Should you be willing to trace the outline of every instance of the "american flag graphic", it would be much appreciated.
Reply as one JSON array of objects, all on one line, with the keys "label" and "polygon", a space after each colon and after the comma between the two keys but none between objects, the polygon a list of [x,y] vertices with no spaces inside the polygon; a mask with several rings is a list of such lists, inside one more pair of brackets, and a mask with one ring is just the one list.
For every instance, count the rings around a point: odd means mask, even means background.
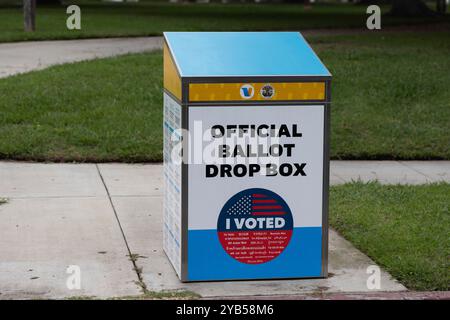
[{"label": "american flag graphic", "polygon": [[228,255],[240,262],[250,264],[257,264],[264,263],[276,258],[288,245],[293,232],[293,222],[292,215],[288,206],[280,196],[273,192],[262,188],[254,188],[241,191],[233,196],[226,202],[219,215],[217,230],[220,243]]},{"label": "american flag graphic", "polygon": [[244,195],[238,200],[227,211],[228,215],[233,216],[251,215],[256,216],[265,216],[284,215],[287,213],[283,210],[283,206],[275,199],[266,194],[252,193],[254,194]]}]

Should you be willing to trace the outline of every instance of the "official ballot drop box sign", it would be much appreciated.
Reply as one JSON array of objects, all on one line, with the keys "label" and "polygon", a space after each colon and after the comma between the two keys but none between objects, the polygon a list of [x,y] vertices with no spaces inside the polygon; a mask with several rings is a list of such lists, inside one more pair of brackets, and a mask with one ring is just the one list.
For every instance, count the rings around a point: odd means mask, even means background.
[{"label": "official ballot drop box sign", "polygon": [[329,112],[331,75],[301,35],[295,32],[168,32],[164,34],[164,169],[165,185],[163,239],[164,249],[175,270],[182,281],[193,281],[327,277],[329,154]]}]

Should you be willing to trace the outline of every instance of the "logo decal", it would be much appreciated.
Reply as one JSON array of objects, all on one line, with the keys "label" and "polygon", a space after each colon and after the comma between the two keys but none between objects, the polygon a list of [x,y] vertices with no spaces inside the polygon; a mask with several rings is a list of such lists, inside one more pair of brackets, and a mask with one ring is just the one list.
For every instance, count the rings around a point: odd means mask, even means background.
[{"label": "logo decal", "polygon": [[240,94],[243,99],[251,99],[254,95],[254,91],[255,91],[253,86],[249,84],[245,84],[240,87]]},{"label": "logo decal", "polygon": [[242,263],[251,264],[259,264],[267,262],[274,259],[282,253],[289,243],[293,230],[293,219],[290,209],[284,200],[280,196],[273,192],[265,189],[255,188],[245,190],[236,194],[227,201],[221,211],[219,216],[217,229],[219,240],[224,250],[233,258]]},{"label": "logo decal", "polygon": [[263,98],[268,99],[272,98],[275,93],[275,89],[269,84],[266,84],[261,88],[260,93]]}]

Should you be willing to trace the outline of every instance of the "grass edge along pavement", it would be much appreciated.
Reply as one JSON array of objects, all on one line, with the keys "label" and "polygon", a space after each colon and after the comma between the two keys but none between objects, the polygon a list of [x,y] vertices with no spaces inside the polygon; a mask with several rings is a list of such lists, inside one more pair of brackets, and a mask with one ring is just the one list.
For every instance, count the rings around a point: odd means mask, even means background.
[{"label": "grass edge along pavement", "polygon": [[[244,298],[248,300],[262,301],[267,300],[448,300],[450,297],[450,291],[400,291],[388,292],[378,291],[380,292],[368,293],[309,293],[285,295],[269,295],[247,296]],[[171,297],[170,294],[166,297],[162,298],[156,298],[152,295],[116,297],[108,299],[106,300],[153,300],[158,299],[162,300],[166,299],[173,300],[192,300],[196,299],[203,300],[219,300],[223,299],[230,300],[242,300],[242,296],[229,296],[209,298],[197,297],[198,296],[190,297]],[[69,297],[65,300],[97,300],[97,298],[93,296],[75,296]]]},{"label": "grass edge along pavement", "polygon": [[[28,33],[23,31],[23,15],[21,5],[14,6],[0,7],[0,42],[7,42],[35,40],[75,39],[88,38],[111,37],[150,36],[161,35],[163,31],[231,31],[300,30],[324,28],[334,29],[339,28],[365,28],[367,19],[366,6],[345,4],[316,4],[307,8],[297,4],[274,4],[232,3],[222,4],[218,3],[200,4],[189,3],[175,4],[164,2],[114,3],[106,3],[75,0],[60,6],[37,6],[36,32]],[[449,23],[450,15],[442,17],[417,17],[410,18],[394,17],[389,15],[390,5],[381,5],[383,27],[405,25],[418,25],[440,23]],[[78,4],[82,11],[82,21],[81,30],[66,30],[66,7],[70,4]]]},{"label": "grass edge along pavement", "polygon": [[450,241],[448,237],[448,231],[450,227],[450,183],[438,183],[423,185],[381,185],[375,182],[369,183],[355,182],[337,186],[331,187],[330,196],[330,225],[354,245],[378,264],[409,289],[419,291],[449,291],[450,277],[450,271],[448,259],[450,248]]},{"label": "grass edge along pavement", "polygon": [[[162,160],[162,60],[160,52],[136,54],[56,66],[43,70],[0,79],[0,92],[4,93],[0,103],[3,113],[0,119],[0,159],[66,162],[158,162]],[[313,47],[333,74],[332,96],[331,157],[335,159],[394,160],[450,159],[448,122],[450,118],[450,91],[445,87],[450,81],[450,75],[446,70],[450,69],[450,43],[444,41],[446,34],[442,32],[422,33],[375,33],[342,36],[308,37]]]},{"label": "grass edge along pavement", "polygon": [[[330,225],[360,250],[367,255],[378,265],[407,287],[412,295],[407,292],[403,295],[393,296],[391,298],[407,299],[416,297],[427,299],[434,296],[427,296],[427,292],[436,292],[437,297],[445,298],[448,291],[450,273],[447,260],[450,243],[447,234],[450,227],[450,218],[448,194],[450,193],[450,183],[437,183],[422,185],[381,185],[376,182],[367,183],[355,182],[331,187],[330,194]],[[144,290],[143,295],[111,298],[118,299],[195,299],[202,297],[192,291],[173,291],[153,292]],[[325,293],[309,293],[291,298],[334,298],[339,299],[339,293],[329,295]],[[389,298],[392,293],[383,293],[381,282],[381,291],[374,294],[377,299]],[[347,298],[358,299],[365,298],[365,293],[352,297],[352,293],[346,293]],[[70,297],[67,299],[84,299],[87,297]],[[258,296],[250,299],[258,299],[263,298]],[[94,296],[87,299],[96,299]]]},{"label": "grass edge along pavement", "polygon": [[[450,193],[450,183],[437,183],[421,185],[384,185],[374,182],[367,183],[359,182],[355,182],[331,187],[330,194],[330,210],[329,219],[331,227],[352,243],[356,248],[360,250],[409,289],[416,291],[448,291],[450,272],[448,258],[450,247],[450,240],[447,233],[450,228],[450,201],[448,197]],[[142,285],[142,295],[126,297],[115,297],[119,299],[143,299],[198,298],[197,293],[181,291],[154,292],[146,290]],[[96,299],[98,297],[74,296],[67,299]]]},{"label": "grass edge along pavement", "polygon": [[191,291],[185,290],[174,290],[172,291],[168,290],[159,292],[151,291],[145,291],[142,295],[122,296],[114,297],[103,299],[98,298],[94,296],[70,296],[64,299],[66,300],[192,300],[201,298],[201,296]]}]

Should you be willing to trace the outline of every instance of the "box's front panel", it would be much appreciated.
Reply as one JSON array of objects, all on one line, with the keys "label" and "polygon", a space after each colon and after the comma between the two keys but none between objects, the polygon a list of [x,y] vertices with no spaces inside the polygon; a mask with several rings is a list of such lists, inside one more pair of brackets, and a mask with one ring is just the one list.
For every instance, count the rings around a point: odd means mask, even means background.
[{"label": "box's front panel", "polygon": [[189,128],[188,213],[188,248],[187,281],[211,280],[319,277],[322,271],[322,237],[324,110],[324,105],[297,106],[293,105],[248,105],[244,106],[189,106]]},{"label": "box's front panel", "polygon": [[181,252],[182,248],[181,231],[181,163],[178,158],[181,144],[180,127],[181,129],[181,105],[173,99],[166,93],[164,93],[164,186],[165,190],[164,194],[163,239],[163,247],[173,266],[179,276],[181,275]]}]

